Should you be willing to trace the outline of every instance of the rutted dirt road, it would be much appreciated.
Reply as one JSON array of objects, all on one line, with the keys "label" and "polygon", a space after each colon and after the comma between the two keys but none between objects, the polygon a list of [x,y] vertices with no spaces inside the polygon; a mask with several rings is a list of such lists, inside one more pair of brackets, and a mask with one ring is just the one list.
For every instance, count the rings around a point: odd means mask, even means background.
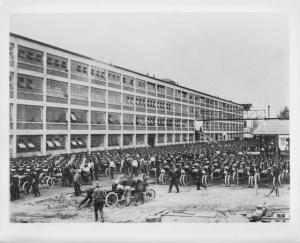
[{"label": "rutted dirt road", "polygon": [[[167,185],[152,185],[156,192],[156,197],[152,202],[147,202],[143,205],[120,206],[113,208],[104,207],[105,217],[105,222],[125,223],[126,222],[145,222],[145,218],[150,215],[163,210],[174,210],[178,209],[183,210],[187,210],[193,214],[200,214],[204,217],[163,217],[161,222],[249,222],[248,219],[239,214],[242,213],[252,211],[259,205],[265,202],[268,208],[278,208],[289,209],[289,186],[285,185],[280,188],[280,197],[276,198],[274,194],[269,197],[264,197],[270,190],[270,188],[259,188],[257,196],[255,190],[244,187],[234,187],[226,188],[222,185],[213,185],[204,190],[197,191],[194,187],[180,187],[180,193],[171,192],[173,193],[167,193],[168,188]],[[41,189],[42,196],[37,198],[30,195],[23,196],[21,200],[11,202],[11,222],[82,222],[80,223],[94,222],[93,207],[78,209],[78,204],[84,197],[72,197],[73,188],[56,187],[52,189]],[[217,211],[230,211],[230,217],[215,217]],[[106,179],[100,183],[107,189],[111,184],[111,180]]]}]

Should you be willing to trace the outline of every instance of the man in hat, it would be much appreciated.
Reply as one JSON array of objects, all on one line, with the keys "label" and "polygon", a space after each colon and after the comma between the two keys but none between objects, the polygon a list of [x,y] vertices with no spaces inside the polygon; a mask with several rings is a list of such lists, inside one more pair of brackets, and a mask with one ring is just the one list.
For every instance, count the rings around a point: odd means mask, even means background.
[{"label": "man in hat", "polygon": [[104,213],[103,209],[105,201],[105,196],[104,191],[100,188],[100,184],[98,183],[96,183],[96,187],[93,192],[94,201],[94,205],[95,221],[98,221],[98,211],[100,212],[101,218],[101,222],[104,222]]},{"label": "man in hat", "polygon": [[170,182],[169,189],[168,193],[171,193],[173,185],[176,187],[177,193],[179,193],[178,180],[178,179],[180,176],[180,172],[175,166],[173,170],[171,170],[170,174],[171,178]]}]

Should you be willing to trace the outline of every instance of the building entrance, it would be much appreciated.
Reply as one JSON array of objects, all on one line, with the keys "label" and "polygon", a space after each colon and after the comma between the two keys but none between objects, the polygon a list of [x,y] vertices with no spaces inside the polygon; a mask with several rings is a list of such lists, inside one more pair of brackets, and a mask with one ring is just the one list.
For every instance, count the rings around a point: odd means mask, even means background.
[{"label": "building entrance", "polygon": [[151,146],[155,146],[155,134],[148,134],[148,145]]}]

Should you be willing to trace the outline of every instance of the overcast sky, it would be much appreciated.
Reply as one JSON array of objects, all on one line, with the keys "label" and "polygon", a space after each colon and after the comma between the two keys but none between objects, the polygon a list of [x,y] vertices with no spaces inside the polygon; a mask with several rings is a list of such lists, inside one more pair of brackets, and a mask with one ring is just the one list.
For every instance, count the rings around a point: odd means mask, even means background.
[{"label": "overcast sky", "polygon": [[240,13],[230,14],[224,13],[164,14],[159,14],[29,14],[17,14],[11,15],[11,32],[22,35],[88,56],[128,68],[139,72],[153,74],[159,78],[169,78],[185,86],[240,103],[252,103],[255,109],[267,109],[267,105],[271,105],[271,115],[275,116],[284,105],[288,106],[289,99],[288,90],[289,68],[288,63],[289,53],[288,20],[287,15],[270,13]]}]

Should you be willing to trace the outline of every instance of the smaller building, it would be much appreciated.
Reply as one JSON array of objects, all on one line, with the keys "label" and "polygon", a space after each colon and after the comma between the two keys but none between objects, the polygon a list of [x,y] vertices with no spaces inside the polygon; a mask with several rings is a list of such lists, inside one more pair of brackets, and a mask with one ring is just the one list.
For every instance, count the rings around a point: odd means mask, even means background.
[{"label": "smaller building", "polygon": [[289,150],[290,141],[289,134],[289,120],[262,120],[257,127],[253,132],[254,136],[261,139],[262,146],[263,145],[270,147],[268,146],[274,146],[276,150],[278,147],[282,153],[284,151],[288,152]]}]

